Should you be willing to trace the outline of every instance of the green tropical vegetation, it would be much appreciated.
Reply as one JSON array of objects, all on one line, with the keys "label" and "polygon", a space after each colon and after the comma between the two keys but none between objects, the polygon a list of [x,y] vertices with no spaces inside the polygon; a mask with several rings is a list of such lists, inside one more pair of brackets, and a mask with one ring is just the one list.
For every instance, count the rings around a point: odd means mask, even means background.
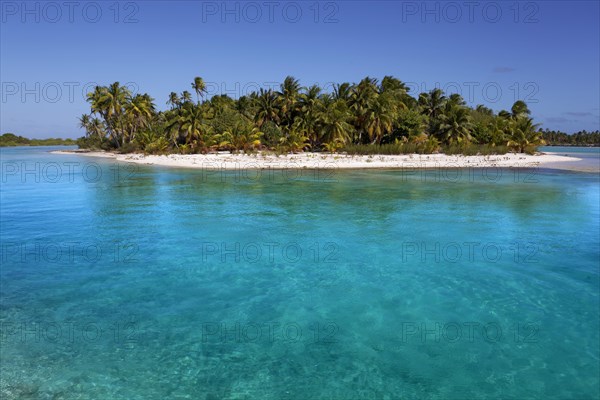
[{"label": "green tropical vegetation", "polygon": [[236,99],[223,94],[207,98],[206,85],[201,77],[194,78],[191,85],[195,98],[190,91],[171,92],[166,100],[167,111],[158,111],[153,98],[146,94],[133,94],[118,82],[105,86],[97,86],[88,96],[91,112],[80,117],[79,124],[87,133],[77,141],[81,148],[98,148],[120,152],[173,153],[205,153],[213,151],[249,152],[260,150],[270,150],[283,153],[309,151],[346,152],[353,154],[396,154],[409,153],[496,154],[510,151],[533,153],[544,140],[537,124],[530,118],[530,111],[524,101],[516,101],[509,111],[502,110],[497,114],[485,106],[469,107],[459,94],[446,95],[440,88],[413,97],[403,82],[391,76],[384,77],[381,81],[368,77],[357,83],[336,84],[331,94],[317,86],[303,87],[297,79],[288,75],[277,91],[261,89]]},{"label": "green tropical vegetation", "polygon": [[569,134],[559,131],[549,130],[542,130],[542,136],[547,145],[554,146],[592,146],[596,147],[600,146],[600,131],[587,132],[586,130],[580,131],[573,134]]},{"label": "green tropical vegetation", "polygon": [[0,136],[0,147],[30,146],[45,146],[68,145],[74,145],[78,143],[73,139],[47,138],[49,139],[30,139],[10,133],[6,133]]}]

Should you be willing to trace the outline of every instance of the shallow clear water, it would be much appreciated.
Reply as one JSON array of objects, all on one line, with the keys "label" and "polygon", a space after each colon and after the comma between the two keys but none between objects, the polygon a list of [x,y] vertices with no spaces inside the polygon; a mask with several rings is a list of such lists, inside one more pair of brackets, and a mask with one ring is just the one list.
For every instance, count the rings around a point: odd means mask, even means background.
[{"label": "shallow clear water", "polygon": [[564,146],[542,146],[537,149],[543,153],[554,154],[576,158],[578,161],[569,162],[571,161],[548,164],[546,166],[553,168],[560,169],[576,170],[577,171],[600,173],[600,147],[586,147]]},{"label": "shallow clear water", "polygon": [[590,399],[599,396],[599,182],[596,174],[550,170],[308,171],[238,171],[222,172],[130,166],[81,156],[48,154],[48,148],[2,149],[1,228],[2,251],[0,321],[2,354],[0,392],[7,399],[85,398],[106,399],[246,399],[462,399],[507,398]]}]

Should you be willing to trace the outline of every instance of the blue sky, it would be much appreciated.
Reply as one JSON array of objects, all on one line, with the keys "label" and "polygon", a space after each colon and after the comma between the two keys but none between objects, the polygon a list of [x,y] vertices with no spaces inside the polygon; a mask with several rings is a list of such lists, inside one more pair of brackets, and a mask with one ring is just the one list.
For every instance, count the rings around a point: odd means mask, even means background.
[{"label": "blue sky", "polygon": [[366,76],[381,78],[391,74],[407,83],[414,94],[440,87],[449,93],[460,92],[470,105],[484,104],[496,110],[507,109],[519,98],[529,103],[534,118],[544,127],[569,132],[600,129],[600,10],[598,1],[481,1],[433,2],[411,1],[262,1],[251,2],[193,1],[109,1],[37,2],[1,1],[0,70],[1,92],[0,133],[11,132],[28,137],[78,137],[84,133],[77,127],[77,118],[89,110],[83,93],[95,84],[127,83],[133,91],[150,93],[159,109],[165,109],[168,93],[190,90],[193,76],[201,76],[208,83],[210,93],[226,92],[235,97],[257,88],[276,86],[289,74],[297,78],[305,85],[347,81],[355,82]]}]

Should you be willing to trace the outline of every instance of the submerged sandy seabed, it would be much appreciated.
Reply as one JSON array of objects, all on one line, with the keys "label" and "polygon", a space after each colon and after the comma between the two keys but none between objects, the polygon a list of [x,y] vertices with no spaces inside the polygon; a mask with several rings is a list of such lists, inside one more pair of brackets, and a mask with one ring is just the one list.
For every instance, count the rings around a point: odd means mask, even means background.
[{"label": "submerged sandy seabed", "polygon": [[194,154],[184,155],[178,154],[164,155],[118,154],[106,152],[52,151],[56,154],[76,154],[86,156],[108,158],[118,161],[140,164],[185,168],[212,169],[302,169],[306,168],[317,169],[358,169],[389,168],[393,169],[404,168],[408,169],[417,168],[469,168],[502,167],[527,168],[542,167],[559,163],[581,161],[578,158],[540,153],[535,155],[509,153],[504,155],[476,156],[449,155],[441,154],[420,155],[416,154],[404,155],[356,155],[317,153],[306,153],[279,155],[265,153],[243,154],[218,153],[214,154]]}]

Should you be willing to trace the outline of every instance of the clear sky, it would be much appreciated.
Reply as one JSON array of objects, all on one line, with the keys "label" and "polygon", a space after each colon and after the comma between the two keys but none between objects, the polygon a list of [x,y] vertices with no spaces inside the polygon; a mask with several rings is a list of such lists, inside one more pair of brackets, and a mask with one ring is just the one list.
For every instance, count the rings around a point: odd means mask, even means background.
[{"label": "clear sky", "polygon": [[224,92],[236,97],[257,88],[276,86],[288,75],[296,76],[305,85],[347,81],[355,82],[366,76],[381,78],[391,74],[407,83],[413,95],[439,87],[449,93],[460,92],[470,105],[484,104],[497,111],[509,108],[516,99],[523,99],[529,104],[534,118],[544,127],[569,132],[600,129],[600,10],[598,1],[379,1],[277,1],[261,0],[253,2],[191,1],[60,1],[53,2],[1,1],[0,78],[2,84],[0,120],[0,133],[11,132],[28,137],[78,137],[84,133],[77,127],[77,117],[90,110],[83,94],[95,84],[127,83],[133,91],[150,93],[159,109],[165,109],[169,92],[192,91],[191,82],[195,76],[204,77],[211,94]]}]

